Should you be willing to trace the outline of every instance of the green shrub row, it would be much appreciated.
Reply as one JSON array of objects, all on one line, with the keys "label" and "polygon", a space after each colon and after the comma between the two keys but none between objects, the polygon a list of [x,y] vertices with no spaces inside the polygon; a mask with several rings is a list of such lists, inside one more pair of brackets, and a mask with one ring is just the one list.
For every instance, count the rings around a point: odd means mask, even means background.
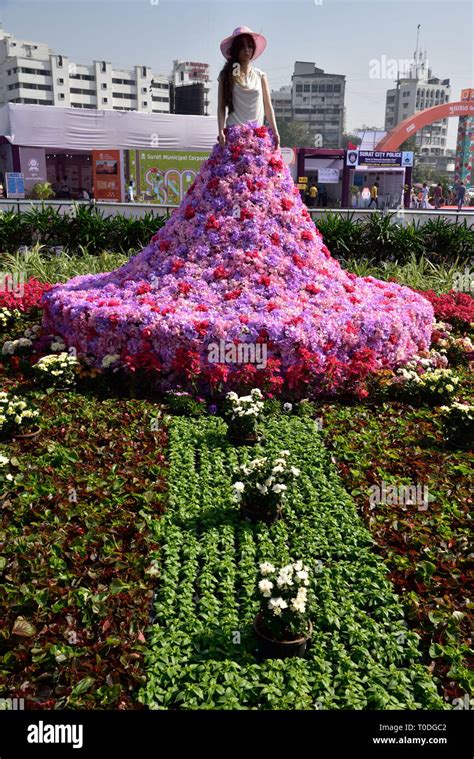
[{"label": "green shrub row", "polygon": [[425,221],[406,222],[403,216],[394,219],[394,214],[373,213],[368,219],[356,220],[351,213],[347,216],[330,212],[323,217],[317,220],[317,226],[323,235],[325,243],[334,257],[344,259],[348,257],[372,259],[376,264],[385,261],[397,261],[402,264],[414,258],[418,261],[426,259],[434,263],[441,261],[451,262],[458,257],[462,258],[474,254],[474,223],[456,223],[443,216]]},{"label": "green shrub row", "polygon": [[[377,263],[384,261],[396,261],[406,263],[414,258],[418,261],[424,258],[434,263],[441,261],[451,262],[458,258],[464,258],[474,253],[474,223],[453,222],[442,216],[423,222],[405,223],[403,217],[393,220],[393,214],[373,213],[367,219],[355,220],[353,213],[346,216],[329,212],[317,220],[317,224],[331,253],[338,258],[368,258]],[[165,223],[166,219],[149,212],[140,218],[128,218],[118,214],[106,217],[96,206],[79,204],[69,214],[64,215],[56,208],[43,204],[41,208],[34,208],[28,212],[20,214],[15,211],[0,213],[0,253],[14,253],[22,246],[44,245],[48,250],[60,246],[70,253],[86,252],[95,255],[104,251],[115,253],[137,251],[146,245],[154,233]]]},{"label": "green shrub row", "polygon": [[117,252],[125,252],[136,251],[145,246],[153,235],[165,222],[165,218],[147,211],[142,218],[130,218],[120,215],[105,216],[103,212],[93,205],[78,204],[67,214],[62,214],[58,208],[44,205],[40,208],[34,208],[30,211],[20,214],[13,210],[0,214],[0,253],[14,253],[22,246],[32,247],[37,244],[43,245],[47,250],[59,247],[70,253],[78,253],[85,252],[96,255],[104,251]]},{"label": "green shrub row", "polygon": [[[400,604],[381,561],[373,551],[373,540],[357,515],[352,498],[346,493],[312,420],[294,417],[269,419],[265,425],[266,449],[270,454],[284,448],[291,450],[292,461],[302,472],[285,505],[285,519],[270,526],[243,523],[231,495],[234,467],[255,455],[255,449],[235,449],[225,439],[225,424],[220,418],[174,419],[170,427],[168,507],[164,515],[151,526],[160,548],[156,555],[160,571],[156,595],[154,623],[147,635],[149,647],[146,657],[148,680],[139,693],[140,700],[152,709],[439,709],[445,706],[427,669],[419,663],[418,637],[407,629]],[[311,614],[314,632],[305,660],[258,661],[251,625],[259,604],[255,588],[259,563],[268,560],[279,566],[300,558],[311,567],[316,601]]]}]

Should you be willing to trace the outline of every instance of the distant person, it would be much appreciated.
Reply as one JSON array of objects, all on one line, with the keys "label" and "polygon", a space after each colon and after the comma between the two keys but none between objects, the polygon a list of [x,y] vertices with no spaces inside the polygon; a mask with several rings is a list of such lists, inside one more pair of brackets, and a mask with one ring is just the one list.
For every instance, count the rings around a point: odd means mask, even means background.
[{"label": "distant person", "polygon": [[316,185],[313,182],[310,187],[309,192],[309,206],[311,207],[315,207],[318,194],[318,190]]},{"label": "distant person", "polygon": [[466,191],[466,188],[463,182],[460,182],[460,183],[456,189],[456,202],[458,210],[458,211],[461,210],[463,205]]},{"label": "distant person", "polygon": [[130,179],[129,184],[127,190],[127,198],[128,202],[133,203],[134,203],[135,184],[133,179],[134,178]]},{"label": "distant person", "polygon": [[434,191],[434,203],[435,209],[439,210],[443,200],[443,192],[441,183],[438,183]]},{"label": "distant person", "polygon": [[410,199],[410,204],[411,208],[417,209],[418,207],[418,201],[416,192],[412,187]]},{"label": "distant person", "polygon": [[378,182],[374,182],[374,183],[370,189],[370,199],[371,197],[368,207],[370,208],[372,205],[372,203],[375,203],[376,208],[378,208]]},{"label": "distant person", "polygon": [[71,195],[71,193],[67,177],[65,176],[63,179],[61,187],[61,197],[65,199],[70,199]]},{"label": "distant person", "polygon": [[421,208],[423,209],[427,209],[428,207],[428,202],[429,190],[427,186],[426,182],[424,182],[422,187],[421,194]]},{"label": "distant person", "polygon": [[56,198],[60,198],[61,196],[61,183],[60,176],[56,176],[56,180],[55,181],[52,185],[52,190],[54,191]]},{"label": "distant person", "polygon": [[90,196],[89,193],[86,188],[81,188],[79,191],[79,198],[85,200],[90,200]]}]

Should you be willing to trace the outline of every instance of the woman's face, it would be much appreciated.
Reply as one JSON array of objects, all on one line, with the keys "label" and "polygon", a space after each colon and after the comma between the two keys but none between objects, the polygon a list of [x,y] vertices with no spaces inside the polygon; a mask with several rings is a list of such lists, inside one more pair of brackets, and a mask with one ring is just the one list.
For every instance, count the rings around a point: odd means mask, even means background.
[{"label": "woman's face", "polygon": [[253,41],[249,40],[245,35],[242,39],[241,46],[239,52],[239,62],[243,64],[249,62],[253,56],[255,47],[254,49]]}]

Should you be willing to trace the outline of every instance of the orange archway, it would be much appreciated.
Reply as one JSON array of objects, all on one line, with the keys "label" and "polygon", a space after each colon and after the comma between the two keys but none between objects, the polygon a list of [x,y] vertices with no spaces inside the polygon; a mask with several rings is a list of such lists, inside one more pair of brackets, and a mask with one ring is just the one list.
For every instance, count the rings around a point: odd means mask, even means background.
[{"label": "orange archway", "polygon": [[402,143],[422,128],[442,118],[468,116],[474,117],[474,102],[459,101],[457,102],[450,102],[435,106],[416,113],[401,122],[389,132],[385,136],[376,146],[374,150],[393,151],[397,150]]}]

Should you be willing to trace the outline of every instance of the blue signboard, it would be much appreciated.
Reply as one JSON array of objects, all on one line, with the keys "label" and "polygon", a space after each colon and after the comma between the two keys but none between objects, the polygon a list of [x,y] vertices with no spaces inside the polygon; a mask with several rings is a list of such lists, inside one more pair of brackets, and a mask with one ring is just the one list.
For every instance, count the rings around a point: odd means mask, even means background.
[{"label": "blue signboard", "polygon": [[7,197],[10,198],[25,198],[25,187],[24,174],[20,172],[5,172],[6,189]]}]

